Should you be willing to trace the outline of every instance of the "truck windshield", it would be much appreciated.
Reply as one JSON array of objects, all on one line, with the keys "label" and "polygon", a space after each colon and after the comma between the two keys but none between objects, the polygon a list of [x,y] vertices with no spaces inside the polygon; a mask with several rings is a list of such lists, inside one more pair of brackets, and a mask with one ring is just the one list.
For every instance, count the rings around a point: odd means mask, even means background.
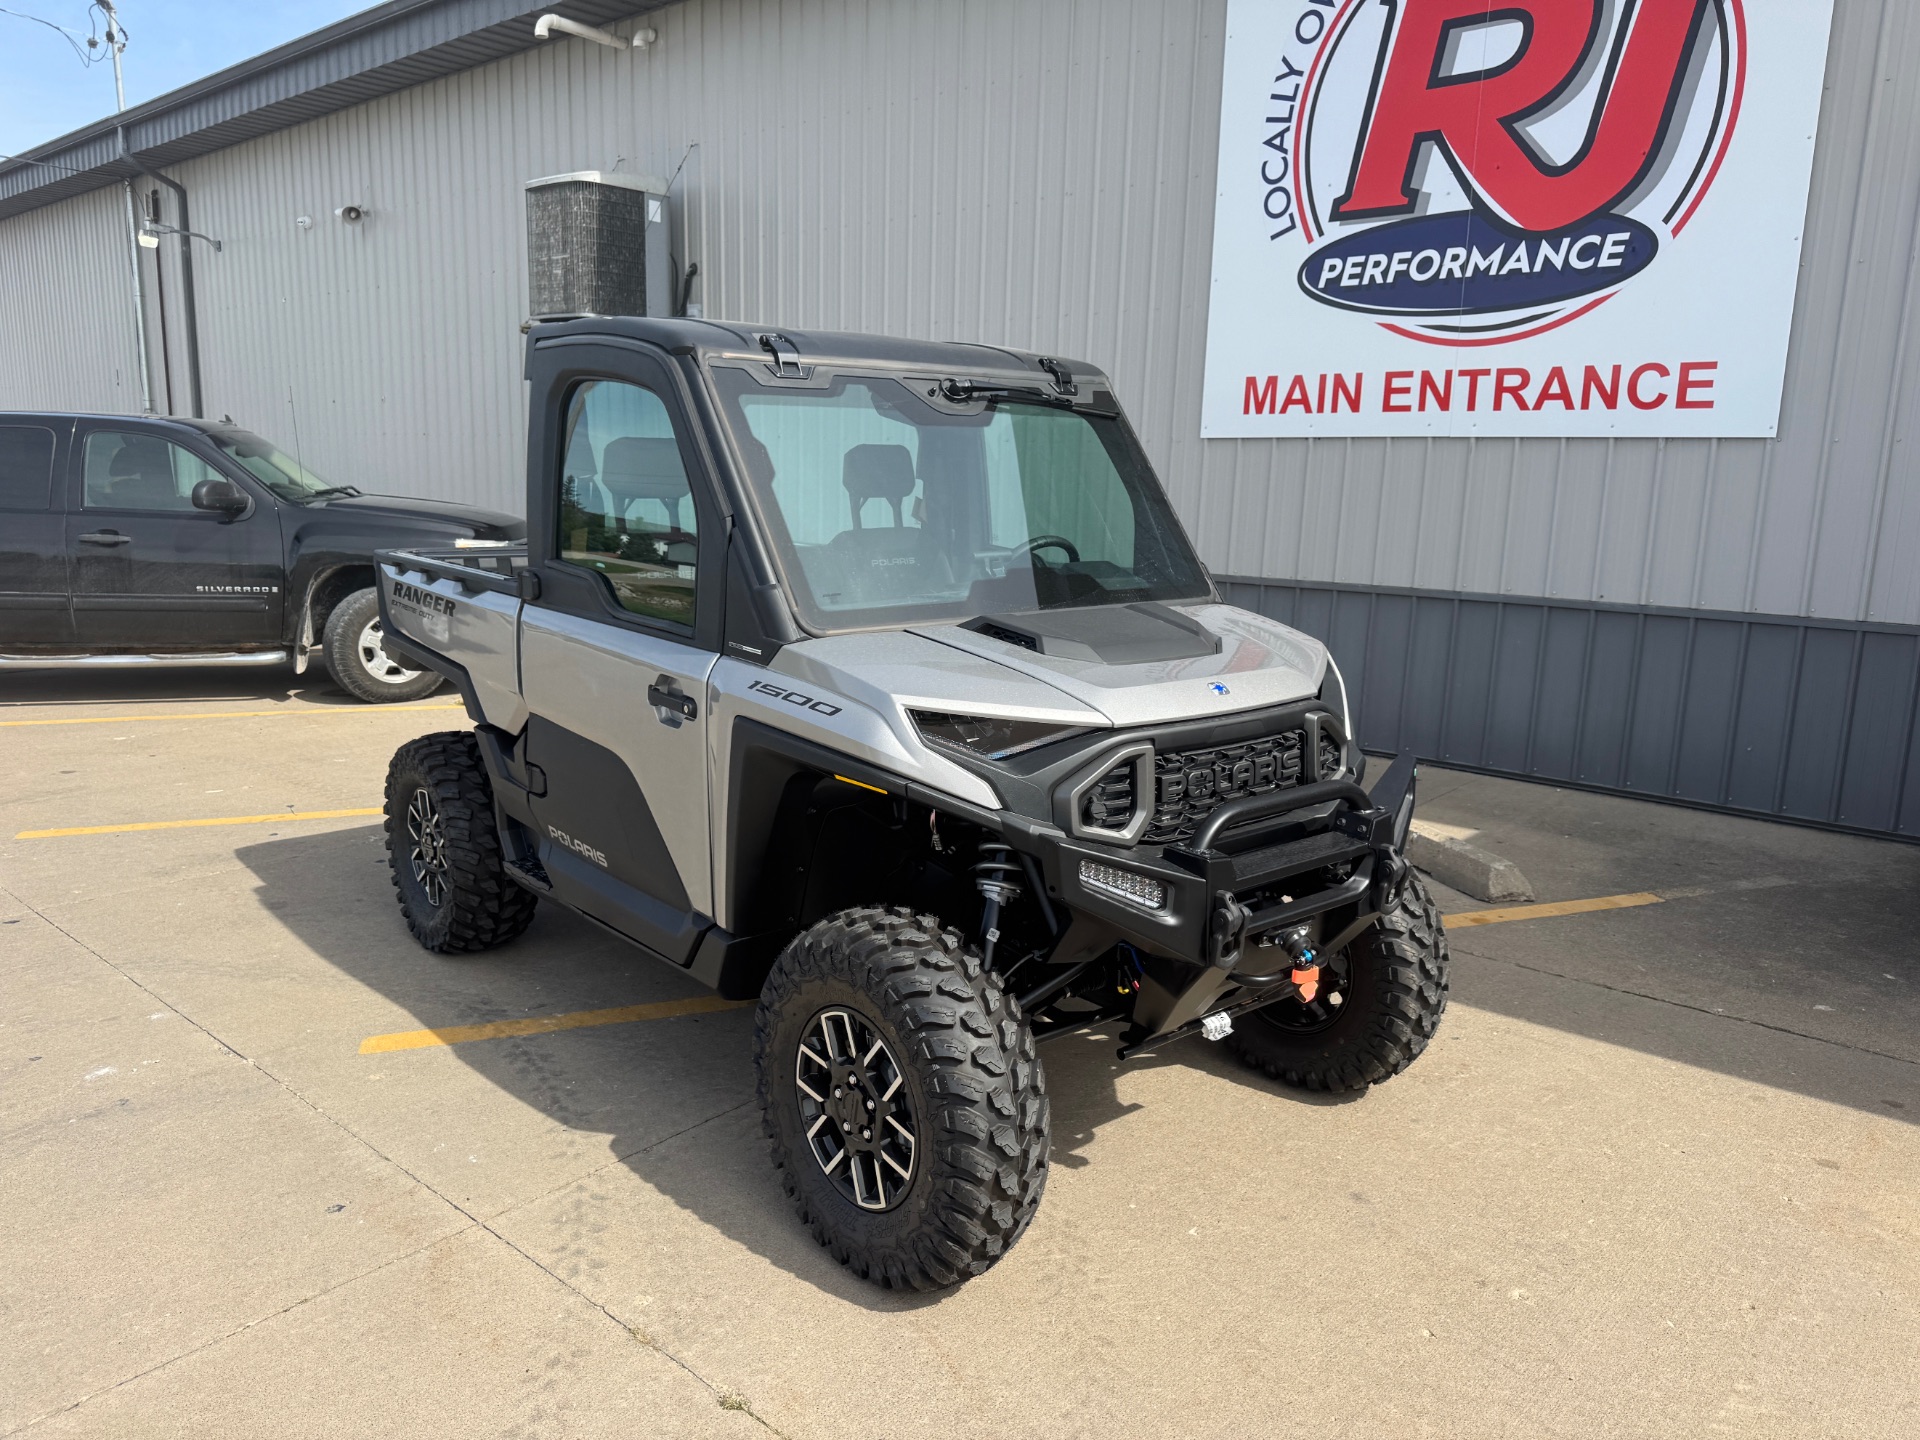
[{"label": "truck windshield", "polygon": [[250,432],[233,427],[207,428],[208,438],[227,456],[245,469],[281,499],[296,503],[304,503],[333,496],[359,493],[351,487],[330,485],[270,442]]},{"label": "truck windshield", "polygon": [[804,624],[818,632],[964,620],[986,614],[1133,602],[1199,600],[1211,596],[1211,585],[1133,436],[1116,416],[1093,414],[1005,397],[961,411],[923,399],[927,382],[849,374],[818,390],[767,386],[746,369],[722,365],[713,371],[764,523]]}]

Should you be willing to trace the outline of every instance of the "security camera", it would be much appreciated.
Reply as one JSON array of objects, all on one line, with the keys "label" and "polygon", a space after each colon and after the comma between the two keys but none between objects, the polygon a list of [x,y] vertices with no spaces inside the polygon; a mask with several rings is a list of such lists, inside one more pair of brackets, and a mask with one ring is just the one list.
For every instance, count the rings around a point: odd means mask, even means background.
[{"label": "security camera", "polygon": [[349,224],[358,224],[364,217],[366,212],[363,207],[356,205],[346,205],[334,211],[338,218]]}]

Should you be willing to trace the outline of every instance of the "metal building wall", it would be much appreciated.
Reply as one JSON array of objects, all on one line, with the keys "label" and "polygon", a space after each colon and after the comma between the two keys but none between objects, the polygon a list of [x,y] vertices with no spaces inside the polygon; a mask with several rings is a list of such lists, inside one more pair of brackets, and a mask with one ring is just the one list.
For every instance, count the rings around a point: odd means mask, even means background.
[{"label": "metal building wall", "polygon": [[0,409],[85,409],[138,412],[142,403],[132,304],[124,192],[117,184],[0,223]]},{"label": "metal building wall", "polygon": [[[1779,441],[1209,441],[1198,439],[1224,0],[692,0],[648,16],[662,39],[643,54],[563,41],[178,165],[199,227],[227,243],[200,264],[208,407],[299,444],[315,469],[363,485],[518,506],[523,437],[518,324],[525,309],[523,181],[593,167],[670,176],[707,314],[770,323],[984,340],[1087,357],[1109,368],[1206,559],[1221,574],[1271,582],[1265,605],[1305,584],[1386,618],[1396,595],[1473,595],[1555,616],[1636,614],[1631,662],[1679,694],[1708,681],[1707,648],[1658,649],[1665,610],[1709,612],[1844,635],[1862,658],[1838,678],[1762,646],[1742,651],[1741,684],[1799,714],[1823,685],[1912,751],[1915,698],[1897,649],[1860,639],[1920,625],[1920,472],[1908,456],[1916,402],[1914,256],[1920,225],[1920,11],[1897,0],[1838,0]],[[1483,703],[1548,735],[1542,754],[1592,742],[1549,703],[1560,667],[1488,676]],[[1683,705],[1646,712],[1641,753],[1706,754],[1730,774],[1747,732]],[[1866,812],[1837,793],[1825,807],[1780,799],[1754,808],[1850,825]],[[1643,766],[1593,783],[1667,794]],[[0,257],[15,264],[25,218],[0,222]],[[1351,662],[1387,632],[1337,636]],[[1540,653],[1565,663],[1564,630],[1544,628]],[[1492,748],[1460,762],[1528,771]],[[10,345],[0,363],[0,404],[19,361]],[[332,216],[346,202],[371,209],[358,228]],[[1369,720],[1369,741],[1384,745],[1404,727]]]}]

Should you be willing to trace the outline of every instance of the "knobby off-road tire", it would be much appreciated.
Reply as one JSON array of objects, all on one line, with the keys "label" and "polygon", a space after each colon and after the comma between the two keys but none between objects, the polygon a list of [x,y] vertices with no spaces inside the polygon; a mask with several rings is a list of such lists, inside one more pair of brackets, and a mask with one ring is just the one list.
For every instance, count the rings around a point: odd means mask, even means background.
[{"label": "knobby off-road tire", "polygon": [[323,649],[329,671],[337,683],[354,696],[369,703],[396,703],[420,699],[434,692],[444,681],[437,672],[410,670],[384,651],[377,592],[369,587],[346,596],[329,614],[323,637]]},{"label": "knobby off-road tire", "polygon": [[1339,1009],[1321,1011],[1334,1017],[1317,1030],[1297,1001],[1282,1001],[1240,1018],[1228,1041],[1247,1064],[1288,1085],[1316,1091],[1356,1092],[1397,1075],[1423,1052],[1436,1030],[1449,998],[1449,958],[1440,916],[1418,875],[1410,872],[1398,897],[1381,921],[1348,948],[1348,975]]},{"label": "knobby off-road tire", "polygon": [[[857,1274],[888,1288],[926,1290],[958,1283],[989,1270],[1022,1235],[1037,1209],[1048,1172],[1050,1115],[1044,1075],[1030,1030],[1013,999],[954,930],[903,909],[857,908],[824,919],[790,943],[768,977],[756,1016],[756,1065],[764,1125],[784,1188],[818,1242]],[[822,1024],[843,1026],[883,1072],[866,1097],[879,1100],[896,1068],[909,1129],[917,1134],[910,1179],[885,1172],[898,1191],[883,1209],[866,1209],[826,1172],[803,1114],[802,1065],[818,1082],[821,1070],[801,1055],[803,1040],[818,1053]],[[852,1111],[862,1111],[861,1090],[848,1086]]]},{"label": "knobby off-road tire", "polygon": [[506,877],[491,790],[475,738],[468,732],[446,732],[418,738],[400,748],[390,765],[385,794],[385,835],[398,901],[409,929],[419,944],[433,953],[470,953],[492,949],[521,935],[534,916],[538,898]]}]

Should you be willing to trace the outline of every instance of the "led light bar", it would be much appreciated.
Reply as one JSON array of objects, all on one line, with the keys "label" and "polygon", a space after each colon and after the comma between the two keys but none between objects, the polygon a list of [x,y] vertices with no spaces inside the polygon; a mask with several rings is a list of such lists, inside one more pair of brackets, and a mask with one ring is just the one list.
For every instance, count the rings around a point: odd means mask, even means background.
[{"label": "led light bar", "polygon": [[1147,910],[1160,910],[1165,908],[1166,890],[1162,882],[1093,860],[1081,859],[1079,867],[1079,876],[1082,883],[1090,889]]}]

